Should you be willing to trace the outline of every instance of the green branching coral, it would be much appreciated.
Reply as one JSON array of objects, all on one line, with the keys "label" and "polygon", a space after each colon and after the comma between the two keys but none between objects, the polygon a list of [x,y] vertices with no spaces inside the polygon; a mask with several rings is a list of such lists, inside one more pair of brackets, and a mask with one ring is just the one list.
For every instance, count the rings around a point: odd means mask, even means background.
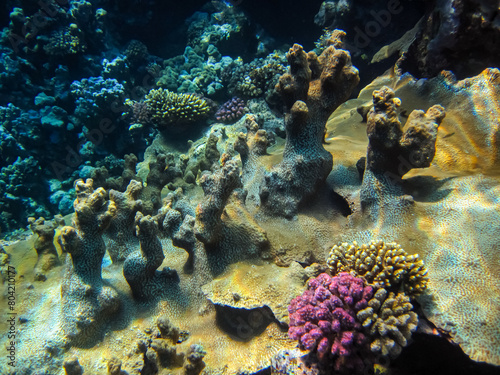
[{"label": "green branching coral", "polygon": [[422,260],[420,260],[418,254],[414,255],[408,255],[404,249],[397,243],[385,243],[382,241],[371,241],[368,245],[364,244],[360,246],[355,241],[351,244],[343,243],[332,248],[327,262],[334,274],[353,271],[366,279],[368,283],[372,283],[380,287],[387,288],[398,288],[402,286],[405,292],[410,295],[416,295],[421,293],[425,290],[428,281],[427,272]]},{"label": "green branching coral", "polygon": [[392,292],[389,293],[383,288],[377,291],[374,296],[368,303],[368,307],[358,312],[357,317],[368,334],[371,341],[370,348],[373,353],[394,358],[398,356],[403,348],[407,345],[413,331],[417,328],[418,320],[417,314],[412,311],[413,307],[408,296],[403,293],[396,294]]},{"label": "green branching coral", "polygon": [[175,124],[182,124],[191,123],[201,119],[207,115],[210,109],[206,101],[193,94],[179,94],[161,88],[150,90],[146,96],[145,101],[151,114],[153,122],[159,127],[163,127]]}]

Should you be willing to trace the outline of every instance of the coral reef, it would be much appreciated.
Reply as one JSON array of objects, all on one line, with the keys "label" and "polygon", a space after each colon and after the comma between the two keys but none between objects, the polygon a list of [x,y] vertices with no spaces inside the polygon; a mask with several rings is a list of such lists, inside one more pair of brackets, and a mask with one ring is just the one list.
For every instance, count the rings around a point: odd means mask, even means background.
[{"label": "coral reef", "polygon": [[[309,275],[296,261],[281,272],[279,267],[273,264],[264,265],[258,269],[242,262],[238,262],[230,266],[224,274],[202,287],[202,291],[213,304],[236,309],[253,310],[260,310],[262,315],[270,315],[282,324],[289,324],[289,317],[287,306],[291,300],[302,292]],[[271,309],[270,313],[264,309]]]},{"label": "coral reef", "polygon": [[239,95],[247,98],[263,96],[269,104],[276,104],[276,92],[275,87],[278,82],[280,76],[286,72],[286,61],[283,55],[276,51],[264,58],[253,59],[250,63],[243,64],[243,62],[238,60],[233,61],[224,68],[221,73],[221,81],[226,84],[228,91],[231,95]]},{"label": "coral reef", "polygon": [[383,174],[394,178],[401,177],[412,168],[424,168],[429,166],[435,154],[435,145],[438,127],[445,116],[444,109],[438,105],[431,107],[427,112],[419,111],[412,111],[407,120],[405,132],[398,118],[397,109],[401,103],[399,99],[395,97],[394,93],[388,86],[381,89],[373,92],[373,107],[367,118],[367,132],[369,140],[366,163],[366,168],[376,174]]},{"label": "coral reef", "polygon": [[37,219],[33,218],[29,218],[30,228],[37,236],[34,245],[38,258],[35,268],[35,280],[42,280],[46,279],[45,273],[56,266],[60,265],[58,254],[54,244],[54,240],[55,230],[59,224],[57,220],[51,221],[47,221],[42,217]]},{"label": "coral reef", "polygon": [[114,190],[109,190],[109,198],[114,204],[116,208],[116,212],[111,221],[106,233],[107,244],[108,252],[113,262],[117,262],[124,261],[133,250],[137,242],[134,238],[133,234],[136,220],[136,213],[142,209],[142,201],[137,199],[142,189],[142,183],[135,180],[131,180],[124,193]]},{"label": "coral reef", "polygon": [[63,365],[65,372],[66,375],[83,375],[84,371],[83,367],[79,364],[78,358],[74,357],[69,359],[65,361]]},{"label": "coral reef", "polygon": [[[412,196],[404,195],[401,186],[401,178],[412,169],[429,167],[435,155],[435,146],[438,128],[445,116],[445,110],[439,105],[434,105],[425,112],[418,110],[412,111],[408,117],[404,130],[399,120],[397,110],[401,103],[390,88],[385,86],[373,92],[373,107],[367,115],[367,133],[369,141],[360,196],[361,206],[363,213],[372,220],[376,221],[376,218],[385,207],[398,207],[397,212],[401,212],[412,204]],[[397,220],[397,215],[392,215],[388,220]]]},{"label": "coral reef", "polygon": [[307,360],[307,356],[301,351],[296,349],[292,351],[283,350],[273,357],[271,363],[271,375],[286,375],[290,374],[305,375],[317,375],[321,373],[318,365]]},{"label": "coral reef", "polygon": [[206,354],[201,345],[192,344],[190,347],[186,357],[187,362],[184,366],[184,371],[185,375],[196,375],[200,374],[203,370],[205,366],[203,359]]},{"label": "coral reef", "polygon": [[298,206],[311,196],[325,180],[332,167],[332,156],[322,146],[326,121],[331,112],[346,100],[359,81],[358,72],[351,64],[349,52],[341,49],[342,44],[341,39],[345,34],[337,30],[330,39],[328,46],[319,57],[312,53],[306,54],[300,45],[294,45],[287,55],[290,66],[290,72],[280,77],[278,89],[282,96],[287,110],[285,115],[286,133],[286,144],[283,153],[283,161],[267,175],[261,193],[262,205],[271,213],[292,218],[297,212]]},{"label": "coral reef", "polygon": [[88,121],[95,121],[110,117],[117,117],[122,113],[117,109],[122,106],[124,99],[125,87],[115,79],[98,77],[92,77],[83,79],[79,81],[75,81],[70,85],[71,93],[75,99],[76,105],[74,116],[84,125],[89,128],[98,125]]},{"label": "coral reef", "polygon": [[368,244],[359,245],[355,242],[351,244],[345,243],[334,246],[331,250],[327,263],[334,274],[353,271],[358,275],[366,279],[368,283],[387,289],[399,290],[401,286],[405,292],[413,296],[422,293],[426,288],[428,282],[427,271],[422,260],[420,260],[418,254],[414,255],[408,255],[404,249],[397,243],[385,243],[382,241],[372,241]]},{"label": "coral reef", "polygon": [[[175,4],[154,0],[45,1],[7,0],[0,8],[0,189],[0,285],[11,312],[16,315],[0,345],[0,373],[8,375],[51,374],[323,374],[439,372],[495,373],[500,362],[500,266],[497,240],[500,229],[499,126],[498,8],[482,0],[373,2],[367,0],[325,1],[320,9],[295,2],[199,0]],[[317,47],[309,54],[292,40]],[[7,361],[15,345],[16,367]],[[355,99],[357,82],[364,86]]]},{"label": "coral reef", "polygon": [[75,345],[83,345],[96,339],[102,334],[101,326],[119,307],[119,301],[117,293],[108,286],[103,285],[101,272],[103,259],[106,249],[102,234],[109,224],[116,211],[116,206],[105,199],[105,190],[101,188],[94,191],[92,179],[85,181],[79,180],[75,182],[76,194],[74,227],[66,226],[61,230],[61,244],[64,251],[71,255],[66,260],[66,271],[61,288],[62,299],[63,327],[65,335]]}]

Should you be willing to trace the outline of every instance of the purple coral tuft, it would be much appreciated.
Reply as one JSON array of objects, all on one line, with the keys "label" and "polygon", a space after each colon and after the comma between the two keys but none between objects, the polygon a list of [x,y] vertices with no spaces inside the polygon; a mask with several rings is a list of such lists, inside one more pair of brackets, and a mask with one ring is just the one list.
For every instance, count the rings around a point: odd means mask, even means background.
[{"label": "purple coral tuft", "polygon": [[362,370],[363,364],[358,352],[365,347],[366,338],[362,332],[362,326],[356,318],[357,312],[366,307],[368,302],[374,293],[373,287],[365,285],[364,280],[353,276],[348,273],[341,273],[333,277],[325,273],[309,281],[308,288],[302,295],[293,299],[288,308],[290,318],[289,337],[298,341],[301,348],[315,353],[320,361],[325,362],[332,358],[336,370],[348,368],[356,370]]},{"label": "purple coral tuft", "polygon": [[233,97],[233,98],[221,105],[215,115],[217,121],[225,123],[229,123],[234,122],[240,119],[244,114],[248,112],[245,101],[241,98]]}]

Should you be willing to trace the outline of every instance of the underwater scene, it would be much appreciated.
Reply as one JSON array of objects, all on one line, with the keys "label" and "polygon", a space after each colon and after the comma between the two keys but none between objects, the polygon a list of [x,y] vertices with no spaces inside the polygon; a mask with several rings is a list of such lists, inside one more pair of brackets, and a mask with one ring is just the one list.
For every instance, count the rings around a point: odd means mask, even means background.
[{"label": "underwater scene", "polygon": [[0,375],[500,375],[500,0],[271,0],[1,0],[0,19]]}]

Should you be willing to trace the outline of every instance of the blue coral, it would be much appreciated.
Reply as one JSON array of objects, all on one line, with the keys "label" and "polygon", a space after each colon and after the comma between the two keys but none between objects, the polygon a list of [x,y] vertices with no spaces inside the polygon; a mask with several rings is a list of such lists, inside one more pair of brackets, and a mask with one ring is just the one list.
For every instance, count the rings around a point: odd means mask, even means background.
[{"label": "blue coral", "polygon": [[124,86],[115,79],[105,79],[101,77],[92,77],[87,79],[83,79],[79,81],[74,81],[70,87],[72,95],[75,97],[77,105],[75,111],[75,115],[78,117],[84,118],[93,114],[96,110],[100,113],[107,110],[112,110],[114,105],[123,103],[125,90]]}]

